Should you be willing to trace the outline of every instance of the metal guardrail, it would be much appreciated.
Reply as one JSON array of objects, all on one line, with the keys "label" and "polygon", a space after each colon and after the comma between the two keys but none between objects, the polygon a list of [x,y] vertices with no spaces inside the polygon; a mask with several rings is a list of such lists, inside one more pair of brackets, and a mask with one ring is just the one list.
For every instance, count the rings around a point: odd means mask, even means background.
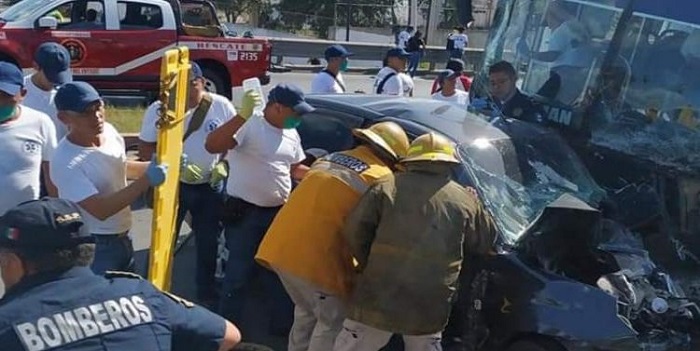
[{"label": "metal guardrail", "polygon": [[[283,38],[268,38],[272,45],[273,64],[281,65],[285,56],[286,57],[307,58],[316,57],[322,58],[325,50],[328,46],[336,44],[342,45],[347,49],[354,54],[353,59],[360,60],[369,60],[380,61],[384,58],[385,52],[394,46],[387,44],[365,43],[322,40],[318,40]],[[448,59],[448,53],[444,47],[432,46],[427,46],[422,61],[429,62],[431,71],[439,67],[443,68]],[[476,71],[481,68],[484,49],[467,48],[465,51],[464,59],[466,64],[465,71]]]}]

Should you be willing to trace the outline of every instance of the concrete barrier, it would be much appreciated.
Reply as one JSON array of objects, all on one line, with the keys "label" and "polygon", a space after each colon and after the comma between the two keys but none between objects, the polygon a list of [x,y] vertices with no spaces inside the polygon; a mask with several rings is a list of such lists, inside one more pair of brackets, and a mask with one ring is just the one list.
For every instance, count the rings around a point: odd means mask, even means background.
[{"label": "concrete barrier", "polygon": [[[329,45],[339,44],[345,47],[354,54],[353,59],[358,60],[367,60],[382,61],[387,50],[394,46],[386,44],[351,42],[344,42],[324,40],[316,40],[292,38],[268,38],[272,44],[273,65],[281,66],[285,57],[307,58],[316,57],[322,57],[325,50]],[[448,55],[444,47],[432,46],[427,46],[422,61],[430,63],[430,72],[439,67],[443,68],[448,59]],[[472,71],[476,71],[480,69],[483,61],[483,49],[467,48],[463,57],[466,65],[465,70]]]}]

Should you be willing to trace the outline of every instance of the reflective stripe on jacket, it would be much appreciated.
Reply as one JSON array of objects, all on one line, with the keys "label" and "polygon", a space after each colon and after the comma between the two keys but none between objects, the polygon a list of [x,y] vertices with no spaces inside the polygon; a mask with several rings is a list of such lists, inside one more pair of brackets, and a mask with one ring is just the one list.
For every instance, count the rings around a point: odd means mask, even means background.
[{"label": "reflective stripe on jacket", "polygon": [[256,260],[267,267],[283,271],[305,280],[319,287],[323,292],[347,298],[352,288],[353,272],[352,259],[341,233],[345,218],[368,187],[381,177],[391,174],[391,169],[386,165],[365,146],[360,146],[352,150],[331,154],[314,163],[309,172],[291,194],[288,201],[279,212],[267,232],[256,255]]}]

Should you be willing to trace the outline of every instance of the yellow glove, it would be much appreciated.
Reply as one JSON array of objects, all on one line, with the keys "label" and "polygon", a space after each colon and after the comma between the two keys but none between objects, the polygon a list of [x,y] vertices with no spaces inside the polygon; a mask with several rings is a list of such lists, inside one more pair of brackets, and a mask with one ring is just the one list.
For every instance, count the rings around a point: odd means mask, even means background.
[{"label": "yellow glove", "polygon": [[228,168],[226,163],[222,161],[223,162],[218,162],[212,170],[210,180],[210,184],[213,188],[215,186],[222,181],[228,176]]},{"label": "yellow glove", "polygon": [[256,92],[252,90],[248,90],[244,95],[242,99],[241,106],[238,112],[238,115],[247,121],[252,115],[256,107],[261,106],[262,104],[262,97]]},{"label": "yellow glove", "polygon": [[195,183],[203,179],[203,173],[201,168],[194,164],[187,164],[182,167],[181,172],[181,180],[188,183]]}]

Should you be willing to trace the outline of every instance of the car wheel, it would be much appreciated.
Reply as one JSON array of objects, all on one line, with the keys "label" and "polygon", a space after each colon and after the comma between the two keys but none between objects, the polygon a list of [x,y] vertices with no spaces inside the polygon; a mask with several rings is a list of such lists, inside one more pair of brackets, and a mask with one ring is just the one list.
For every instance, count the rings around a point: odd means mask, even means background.
[{"label": "car wheel", "polygon": [[229,351],[276,351],[271,348],[266,346],[252,343],[240,343],[232,349]]},{"label": "car wheel", "polygon": [[212,69],[207,67],[203,67],[202,72],[204,76],[205,86],[206,90],[213,93],[225,96],[230,98],[231,92],[226,89],[227,85],[226,80],[218,70]]},{"label": "car wheel", "polygon": [[546,339],[527,339],[518,341],[510,345],[507,349],[507,351],[565,351],[565,349],[555,341]]}]

